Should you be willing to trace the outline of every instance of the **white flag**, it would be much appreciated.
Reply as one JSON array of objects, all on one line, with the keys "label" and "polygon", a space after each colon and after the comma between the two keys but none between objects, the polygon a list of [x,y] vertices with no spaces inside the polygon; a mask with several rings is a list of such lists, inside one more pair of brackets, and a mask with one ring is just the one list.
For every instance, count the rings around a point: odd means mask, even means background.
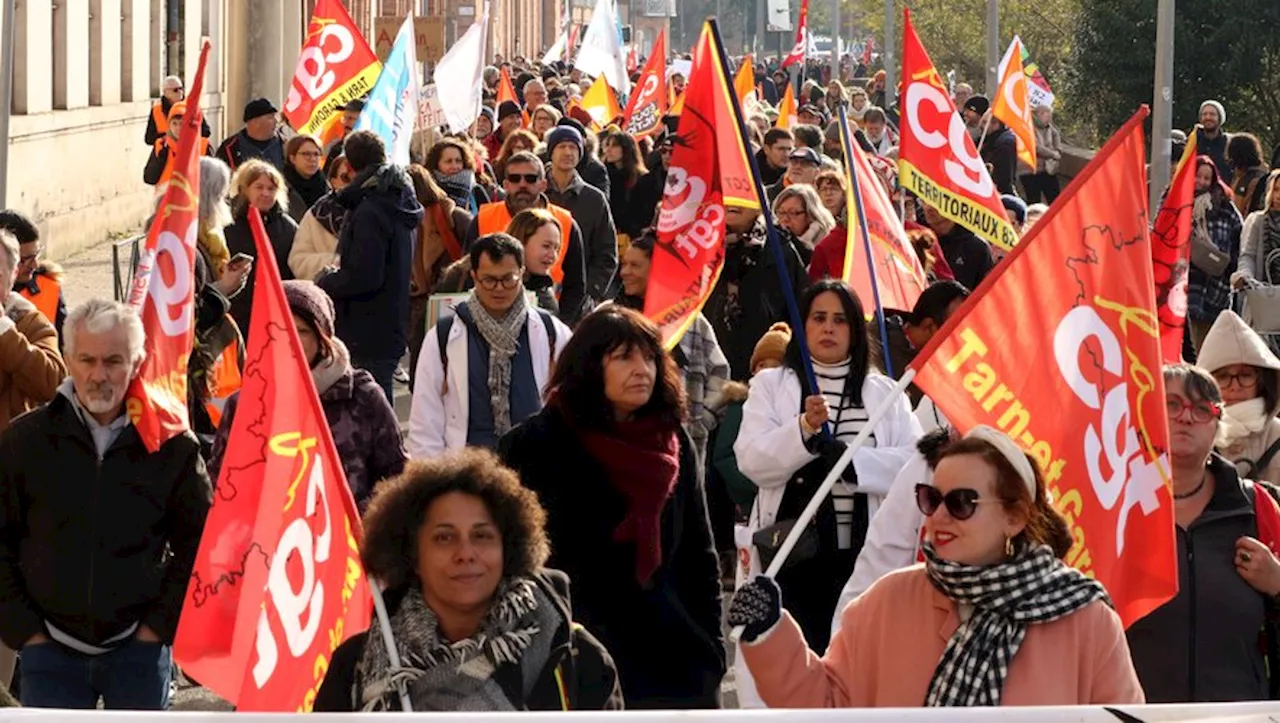
[{"label": "white flag", "polygon": [[630,81],[626,69],[626,62],[620,46],[617,19],[614,10],[612,0],[597,0],[596,6],[584,37],[574,65],[578,69],[587,74],[593,76],[604,74],[610,86],[620,95],[627,95],[630,91]]},{"label": "white flag", "polygon": [[463,132],[473,124],[480,113],[483,86],[489,6],[486,1],[481,15],[436,65],[433,76],[438,92],[438,96],[451,133]]},{"label": "white flag", "polygon": [[356,130],[372,130],[382,138],[386,146],[388,158],[393,163],[405,166],[410,164],[410,147],[418,113],[417,107],[419,88],[417,69],[415,33],[412,13],[410,14],[400,28],[382,71],[369,95],[366,105],[355,126]]},{"label": "white flag", "polygon": [[561,32],[552,46],[542,58],[541,62],[544,66],[553,64],[563,59],[567,44],[567,33]]}]

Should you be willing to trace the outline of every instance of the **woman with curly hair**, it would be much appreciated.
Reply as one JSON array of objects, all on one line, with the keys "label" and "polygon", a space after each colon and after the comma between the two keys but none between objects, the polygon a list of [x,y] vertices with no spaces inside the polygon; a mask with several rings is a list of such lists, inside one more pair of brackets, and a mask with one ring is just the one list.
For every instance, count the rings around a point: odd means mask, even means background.
[{"label": "woman with curly hair", "polygon": [[[278,267],[284,281],[294,278],[288,263],[298,225],[288,214],[289,204],[288,200],[289,190],[283,175],[272,165],[260,159],[249,159],[236,169],[231,181],[232,209],[233,222],[224,229],[228,250],[231,256],[242,253],[256,259],[257,251],[248,218],[251,205],[261,213],[263,223],[275,255]],[[247,279],[245,289],[231,300],[231,314],[241,331],[247,338],[251,329],[250,324],[257,266],[256,262]]]},{"label": "woman with curly hair", "polygon": [[533,152],[538,144],[538,139],[531,131],[519,129],[509,134],[503,143],[500,150],[491,163],[496,181],[500,184],[506,179],[505,171],[508,160],[517,153],[524,152]]},{"label": "woman with curly hair", "polygon": [[504,463],[519,472],[523,486],[535,492],[548,514],[548,534],[554,550],[549,564],[568,573],[573,582],[574,616],[600,638],[615,658],[628,708],[716,708],[726,654],[722,639],[719,568],[713,546],[701,472],[695,447],[681,425],[686,417],[685,395],[676,364],[662,345],[657,327],[638,312],[608,304],[586,317],[572,334],[549,381],[546,407],[500,439],[499,450]]},{"label": "woman with curly hair", "polygon": [[474,214],[480,206],[490,201],[488,193],[478,181],[479,174],[473,150],[469,144],[453,137],[446,137],[434,144],[428,152],[425,165],[439,186],[458,207]]},{"label": "woman with curly hair", "polygon": [[487,451],[470,449],[431,460],[411,463],[402,475],[380,486],[365,515],[361,559],[367,573],[383,585],[399,667],[390,664],[387,642],[377,624],[337,647],[313,708],[316,712],[400,711],[399,683],[404,683],[413,711],[601,710],[622,708],[617,674],[607,650],[572,618],[566,575],[543,568],[549,553],[544,514],[536,495]]}]

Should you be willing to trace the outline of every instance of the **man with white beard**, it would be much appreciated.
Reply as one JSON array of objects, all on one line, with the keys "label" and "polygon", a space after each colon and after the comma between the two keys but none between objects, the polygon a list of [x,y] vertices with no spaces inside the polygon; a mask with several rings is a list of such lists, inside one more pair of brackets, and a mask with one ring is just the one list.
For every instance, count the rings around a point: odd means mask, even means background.
[{"label": "man with white beard", "polygon": [[21,697],[23,706],[95,709],[100,698],[106,709],[164,709],[168,705],[172,644],[213,491],[196,440],[190,431],[170,439],[150,454],[126,410],[125,395],[144,358],[145,331],[135,311],[119,302],[92,300],[69,312],[63,330],[69,374],[50,403],[15,420],[0,440],[0,639],[10,648],[21,650]]}]

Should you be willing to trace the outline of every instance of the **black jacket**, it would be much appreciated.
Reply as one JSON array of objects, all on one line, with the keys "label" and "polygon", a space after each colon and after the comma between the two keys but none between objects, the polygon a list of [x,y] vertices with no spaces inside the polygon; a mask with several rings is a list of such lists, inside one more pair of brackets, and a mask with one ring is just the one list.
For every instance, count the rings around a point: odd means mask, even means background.
[{"label": "black jacket", "polygon": [[939,244],[956,280],[970,290],[974,290],[991,271],[995,263],[990,247],[972,232],[958,224],[954,224],[953,229],[945,235],[939,235]]},{"label": "black jacket", "polygon": [[364,171],[336,196],[338,203],[349,210],[339,237],[340,262],[338,271],[320,277],[316,282],[333,299],[336,311],[335,330],[350,350],[353,361],[399,359],[407,347],[406,331],[409,312],[409,290],[416,233],[424,211],[415,194],[412,183],[404,169],[392,164]]},{"label": "black jacket", "polygon": [[[149,146],[154,146],[155,142],[164,137],[167,131],[167,127],[163,130],[157,127],[153,113],[148,113],[148,121],[144,137],[144,142]],[[167,119],[173,104],[166,98],[162,96],[159,101],[161,105],[163,116]],[[202,136],[208,139],[211,135],[211,130],[207,122],[207,118],[202,118]]]},{"label": "black jacket", "polygon": [[610,188],[609,208],[617,234],[626,234],[634,239],[640,236],[642,231],[654,224],[664,190],[656,174],[648,173],[641,176],[632,184],[628,184],[621,169],[609,164]]},{"label": "black jacket", "polygon": [[1018,161],[1017,157],[1016,136],[1006,126],[989,132],[981,150],[981,155],[985,163],[990,164],[992,178],[1000,194],[1017,195],[1017,173]]},{"label": "black jacket", "polygon": [[[562,622],[556,631],[551,651],[531,692],[526,696],[522,690],[521,671],[517,666],[508,665],[498,669],[494,676],[516,710],[545,711],[576,710],[615,710],[623,708],[623,696],[618,684],[618,673],[608,651],[586,630],[572,621],[569,599],[569,580],[564,574],[553,570],[543,570],[532,578],[546,595],[557,605]],[[365,631],[352,637],[335,650],[325,678],[317,694],[313,710],[317,712],[357,712],[363,708],[359,666],[369,634]],[[416,588],[385,593],[392,615],[405,594],[422,594]],[[558,671],[568,700],[562,700],[559,684],[556,677]],[[388,705],[391,710],[402,710],[398,698]]]},{"label": "black jacket", "polygon": [[1135,670],[1149,703],[1217,702],[1267,699],[1269,690],[1259,637],[1266,617],[1265,597],[1247,584],[1233,565],[1236,541],[1242,536],[1258,537],[1253,495],[1267,493],[1251,485],[1246,490],[1232,464],[1215,454],[1209,461],[1217,489],[1203,512],[1187,529],[1176,528],[1179,591],[1174,598],[1130,626],[1126,633]]},{"label": "black jacket", "polygon": [[[750,378],[750,359],[756,344],[772,324],[781,321],[791,322],[778,270],[777,253],[765,243],[765,226],[762,218],[758,220],[746,239],[727,245],[726,260],[722,272],[703,309],[703,313],[714,329],[721,348],[729,362],[734,380],[745,381]],[[810,283],[794,236],[784,229],[776,227],[787,274],[797,300]],[[729,293],[731,284],[737,284],[737,309],[730,304]]]},{"label": "black jacket", "polygon": [[279,130],[266,144],[261,144],[249,138],[245,130],[240,131],[224,140],[217,150],[215,156],[229,165],[233,171],[250,158],[259,158],[273,165],[279,170],[283,171],[286,161],[284,155],[285,139]]},{"label": "black jacket", "polygon": [[766,187],[771,186],[779,182],[786,173],[787,168],[775,168],[769,163],[767,155],[763,148],[756,152],[756,159],[760,172],[762,182]]},{"label": "black jacket", "polygon": [[[264,226],[273,249],[276,262],[283,280],[290,280],[294,278],[287,261],[297,229],[297,224],[277,206],[263,215]],[[257,259],[256,245],[249,225],[247,203],[239,198],[233,203],[234,222],[225,228],[224,232],[229,252],[233,256],[242,252]],[[231,300],[231,315],[247,341],[249,334],[255,283],[259,265],[255,263],[250,272],[243,290]]]},{"label": "black jacket", "polygon": [[99,460],[89,429],[68,397],[61,391],[46,405],[16,419],[0,440],[0,640],[16,651],[36,633],[46,633],[44,621],[86,643],[98,644],[120,634],[137,622],[149,626],[165,643],[173,640],[213,493],[195,438],[188,432],[169,440],[155,454],[148,454],[134,425],[127,425]]},{"label": "black jacket", "polygon": [[725,671],[725,650],[722,637],[719,569],[713,546],[702,481],[692,443],[681,429],[679,478],[662,514],[662,562],[648,588],[641,588],[635,577],[635,546],[615,542],[612,535],[626,514],[626,500],[608,481],[603,467],[592,457],[558,409],[547,408],[501,438],[498,451],[504,463],[519,472],[523,484],[537,493],[547,514],[547,530],[553,552],[548,565],[567,572],[572,580],[574,617],[596,635],[615,658],[628,708],[717,708],[719,684]]}]

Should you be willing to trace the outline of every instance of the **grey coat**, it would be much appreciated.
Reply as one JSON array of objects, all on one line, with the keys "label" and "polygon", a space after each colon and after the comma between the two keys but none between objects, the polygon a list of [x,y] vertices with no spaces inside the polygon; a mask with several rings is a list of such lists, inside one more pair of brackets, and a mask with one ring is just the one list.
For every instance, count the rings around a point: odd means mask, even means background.
[{"label": "grey coat", "polygon": [[606,196],[596,188],[585,183],[581,175],[575,171],[572,180],[564,189],[557,189],[549,174],[546,193],[550,202],[568,210],[580,228],[584,245],[586,273],[586,291],[589,298],[597,303],[605,299],[607,290],[618,268],[617,234]]}]

